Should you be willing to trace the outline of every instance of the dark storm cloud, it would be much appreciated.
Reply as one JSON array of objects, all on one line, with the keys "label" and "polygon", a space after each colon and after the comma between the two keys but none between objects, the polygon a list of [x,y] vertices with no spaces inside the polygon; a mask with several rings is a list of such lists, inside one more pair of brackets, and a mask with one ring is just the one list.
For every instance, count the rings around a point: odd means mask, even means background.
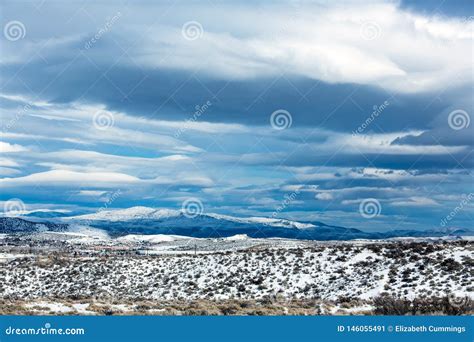
[{"label": "dark storm cloud", "polygon": [[[310,126],[348,132],[356,130],[374,112],[374,106],[381,106],[386,100],[389,104],[378,116],[376,122],[368,128],[369,132],[389,132],[410,129],[426,129],[433,114],[442,111],[450,102],[436,101],[427,111],[425,107],[432,95],[413,96],[401,94],[394,96],[383,90],[361,85],[334,85],[320,81],[284,76],[278,76],[255,80],[216,80],[200,73],[192,73],[175,70],[152,69],[135,66],[125,58],[112,66],[87,55],[87,51],[76,55],[71,62],[71,51],[80,49],[80,43],[71,43],[54,52],[53,57],[45,56],[46,61],[38,57],[27,65],[13,64],[1,65],[1,72],[8,81],[3,90],[10,93],[17,92],[39,94],[55,103],[81,102],[105,104],[109,109],[124,112],[130,115],[143,116],[151,118],[180,120],[185,119],[194,111],[195,107],[209,101],[214,103],[205,116],[206,121],[240,123],[250,125],[268,125],[270,114],[279,109],[285,109],[291,113],[294,126]],[[119,51],[105,49],[104,53],[113,55]],[[66,56],[60,59],[63,50]],[[23,85],[28,83],[28,89]]]}]

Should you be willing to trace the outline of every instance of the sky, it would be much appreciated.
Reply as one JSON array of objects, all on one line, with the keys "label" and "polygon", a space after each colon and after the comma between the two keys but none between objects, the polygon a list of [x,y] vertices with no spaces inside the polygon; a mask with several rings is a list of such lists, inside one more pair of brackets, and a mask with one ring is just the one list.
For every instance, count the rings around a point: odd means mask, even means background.
[{"label": "sky", "polygon": [[0,106],[1,123],[0,158],[0,203],[4,213],[13,211],[56,210],[73,213],[137,206],[178,209],[190,203],[203,212],[243,216],[269,216],[358,228],[366,230],[472,228],[474,214],[473,157],[473,14],[473,1],[194,1],[1,1]]}]

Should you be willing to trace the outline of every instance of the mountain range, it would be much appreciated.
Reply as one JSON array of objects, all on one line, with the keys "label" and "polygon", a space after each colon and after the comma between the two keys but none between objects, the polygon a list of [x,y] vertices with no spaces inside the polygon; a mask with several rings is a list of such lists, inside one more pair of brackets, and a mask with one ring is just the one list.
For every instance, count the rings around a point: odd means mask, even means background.
[{"label": "mountain range", "polygon": [[41,214],[36,216],[34,212],[25,217],[6,217],[0,218],[0,233],[25,232],[31,232],[48,230],[53,231],[66,231],[74,226],[89,226],[106,231],[109,235],[117,237],[132,234],[169,234],[203,238],[212,238],[227,237],[242,234],[255,238],[281,238],[319,240],[383,239],[398,237],[429,237],[473,235],[472,231],[465,229],[459,229],[443,230],[439,229],[423,230],[396,230],[381,232],[368,232],[353,228],[330,225],[315,221],[309,222],[300,222],[276,218],[254,217],[238,217],[208,213],[191,216],[182,211],[144,207],[133,207],[128,209],[110,210],[103,210],[96,213],[76,216],[64,217],[64,213],[55,214],[51,211],[45,216]]}]

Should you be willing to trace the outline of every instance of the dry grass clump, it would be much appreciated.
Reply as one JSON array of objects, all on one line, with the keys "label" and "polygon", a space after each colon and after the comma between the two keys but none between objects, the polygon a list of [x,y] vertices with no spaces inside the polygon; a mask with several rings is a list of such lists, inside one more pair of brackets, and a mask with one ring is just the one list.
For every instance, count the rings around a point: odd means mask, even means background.
[{"label": "dry grass clump", "polygon": [[259,316],[290,315],[379,315],[470,315],[474,313],[472,300],[468,298],[458,298],[454,301],[448,297],[418,298],[412,301],[387,295],[382,295],[370,301],[346,298],[341,298],[336,302],[311,299],[302,299],[286,300],[271,298],[265,298],[258,300],[242,300],[236,299],[216,301],[212,300],[177,301],[140,300],[136,301],[128,300],[121,301],[116,299],[91,299],[78,301],[55,299],[43,299],[38,302],[61,304],[72,309],[67,312],[54,312],[48,307],[40,304],[26,307],[32,302],[13,300],[0,300],[0,315],[46,315],[51,314],[74,315],[81,314],[74,309],[74,304],[89,304],[86,308],[88,314],[101,315],[182,315],[189,316],[212,315],[241,315],[246,316],[255,315]]}]

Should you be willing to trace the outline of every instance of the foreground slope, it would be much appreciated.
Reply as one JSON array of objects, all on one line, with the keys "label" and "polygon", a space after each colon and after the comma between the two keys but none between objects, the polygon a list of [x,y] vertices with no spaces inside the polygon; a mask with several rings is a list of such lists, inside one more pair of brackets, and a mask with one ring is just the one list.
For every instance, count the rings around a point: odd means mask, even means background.
[{"label": "foreground slope", "polygon": [[[10,259],[1,266],[0,285],[0,298],[7,301],[40,301],[46,299],[56,301],[113,300],[125,303],[143,300],[162,302],[204,300],[216,301],[229,300],[264,300],[268,298],[280,298],[287,301],[298,300],[317,300],[336,303],[353,300],[372,305],[380,296],[385,295],[402,300],[453,298],[463,306],[470,305],[470,297],[474,293],[472,272],[473,258],[473,243],[469,241],[409,242],[390,242],[380,243],[370,242],[324,243],[307,242],[295,244],[290,241],[265,242],[247,247],[229,249],[221,248],[216,251],[196,249],[192,240],[186,249],[183,244],[177,252],[168,255],[166,251],[173,247],[173,241],[150,242],[159,247],[156,254],[136,253],[129,249],[111,249],[105,254],[98,250],[87,251],[82,245],[71,250],[68,246],[61,254],[42,253]],[[214,246],[240,242],[246,238],[240,236],[234,240],[225,239],[213,242]]]}]

